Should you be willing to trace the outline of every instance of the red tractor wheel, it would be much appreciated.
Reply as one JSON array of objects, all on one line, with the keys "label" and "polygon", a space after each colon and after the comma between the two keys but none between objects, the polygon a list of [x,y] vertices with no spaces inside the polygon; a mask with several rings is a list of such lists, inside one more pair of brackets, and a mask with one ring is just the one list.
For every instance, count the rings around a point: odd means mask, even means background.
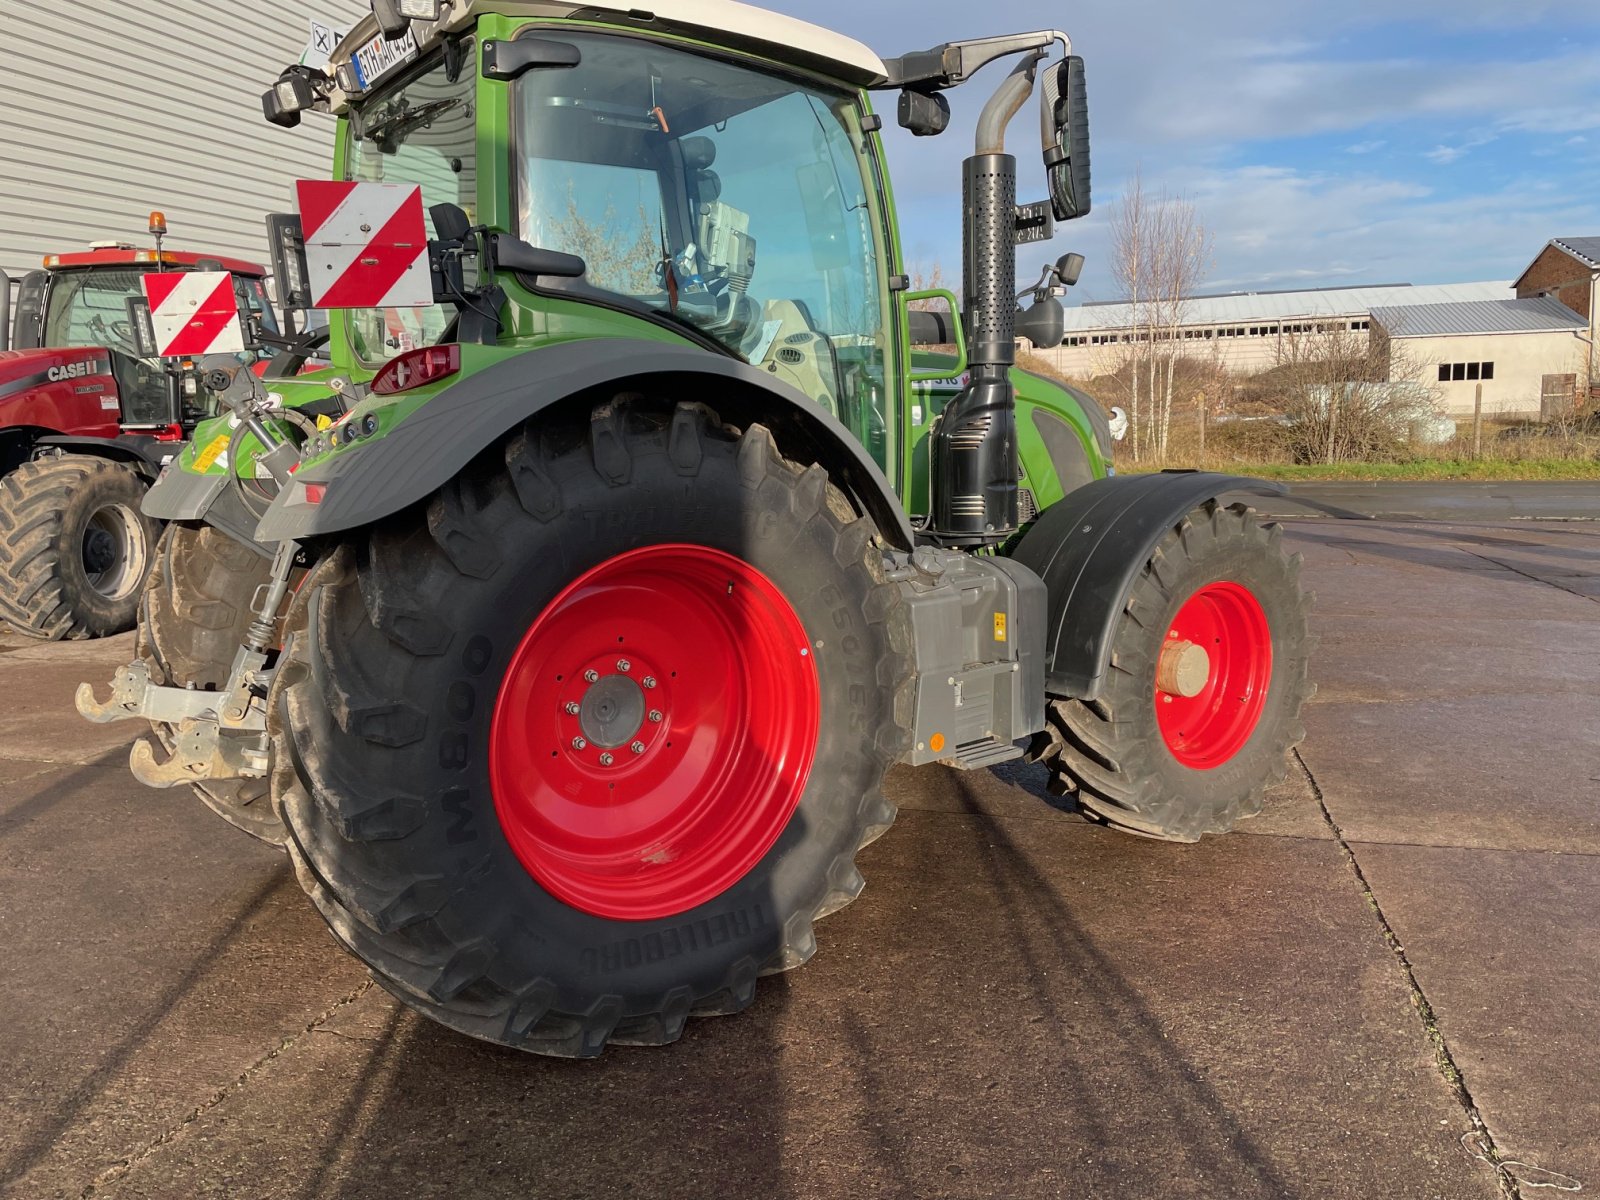
[{"label": "red tractor wheel", "polygon": [[1127,832],[1184,843],[1230,830],[1238,820],[1259,813],[1266,788],[1285,776],[1287,752],[1304,738],[1299,712],[1315,688],[1308,681],[1307,599],[1299,584],[1299,558],[1284,554],[1280,527],[1261,524],[1246,506],[1224,508],[1213,502],[1191,514],[1163,540],[1132,589],[1115,632],[1107,681],[1099,699],[1056,701],[1032,755],[1054,767],[1053,792],[1074,799],[1085,817]]},{"label": "red tractor wheel", "polygon": [[133,628],[140,596],[152,564],[159,526],[140,512],[147,485],[129,467],[107,459],[78,455],[61,455],[27,462],[0,480],[0,617],[25,634],[48,640],[110,636]]},{"label": "red tractor wheel", "polygon": [[459,1031],[521,1049],[563,1056],[597,1055],[608,1043],[657,1044],[677,1039],[689,1015],[735,1012],[751,1003],[756,977],[802,964],[815,950],[812,922],[851,901],[862,888],[854,853],[893,819],[880,782],[907,739],[896,718],[896,681],[909,681],[897,591],[884,580],[871,522],[858,518],[821,469],[784,460],[765,429],[728,430],[703,407],[619,403],[596,410],[590,427],[519,436],[504,447],[503,466],[458,478],[422,512],[396,518],[320,563],[298,595],[272,699],[275,789],[299,878],[337,936],[399,998]]}]

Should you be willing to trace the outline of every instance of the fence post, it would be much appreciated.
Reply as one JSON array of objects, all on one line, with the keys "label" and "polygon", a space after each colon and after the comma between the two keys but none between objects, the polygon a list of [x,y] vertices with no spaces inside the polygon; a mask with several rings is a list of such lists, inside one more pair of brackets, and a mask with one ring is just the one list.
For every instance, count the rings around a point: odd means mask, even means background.
[{"label": "fence post", "polygon": [[1481,382],[1475,388],[1475,401],[1473,423],[1473,457],[1475,461],[1482,459],[1482,416],[1483,386]]}]

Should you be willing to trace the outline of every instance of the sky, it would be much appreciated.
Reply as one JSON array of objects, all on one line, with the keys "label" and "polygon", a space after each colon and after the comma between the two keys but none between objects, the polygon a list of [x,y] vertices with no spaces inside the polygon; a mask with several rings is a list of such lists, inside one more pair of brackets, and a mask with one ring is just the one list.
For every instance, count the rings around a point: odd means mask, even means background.
[{"label": "sky", "polygon": [[[1060,25],[1086,60],[1093,139],[1095,213],[1058,229],[1054,243],[1024,247],[1018,271],[1030,281],[1047,260],[1076,249],[1089,258],[1078,299],[1116,299],[1107,256],[1109,217],[1136,172],[1149,193],[1168,192],[1191,199],[1214,240],[1205,292],[1514,279],[1553,237],[1600,236],[1600,2],[1584,0],[1162,0],[1047,4],[1034,0],[877,0],[758,0],[765,6],[852,35],[887,57],[940,42]],[[960,161],[971,152],[973,123],[1006,67],[995,65],[950,94],[956,122],[941,138],[915,139],[897,129],[893,94],[879,96],[909,261],[960,275]],[[1045,198],[1037,119],[1030,110],[1014,123],[1009,147],[1021,160],[1021,200]]]}]

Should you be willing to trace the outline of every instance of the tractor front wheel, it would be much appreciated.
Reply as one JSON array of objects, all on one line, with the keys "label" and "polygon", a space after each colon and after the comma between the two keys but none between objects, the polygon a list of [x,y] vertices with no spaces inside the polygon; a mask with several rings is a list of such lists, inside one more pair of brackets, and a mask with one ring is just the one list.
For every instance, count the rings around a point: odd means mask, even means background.
[{"label": "tractor front wheel", "polygon": [[20,632],[46,640],[111,636],[134,627],[141,593],[153,561],[159,526],[140,511],[147,484],[128,466],[106,459],[80,455],[60,455],[27,462],[0,480],[0,615]]},{"label": "tractor front wheel", "polygon": [[859,518],[822,470],[783,459],[766,429],[731,430],[700,405],[657,406],[631,398],[603,405],[578,427],[526,430],[416,510],[339,549],[315,568],[297,598],[273,695],[275,790],[299,878],[335,934],[400,999],[459,1032],[536,1053],[588,1057],[610,1044],[656,1045],[677,1040],[689,1016],[737,1012],[752,1001],[757,977],[803,964],[816,949],[812,922],[852,901],[863,886],[854,853],[893,820],[880,782],[906,741],[894,700],[909,677],[905,621],[868,520]]},{"label": "tractor front wheel", "polygon": [[1286,775],[1286,754],[1305,737],[1299,713],[1315,687],[1308,682],[1308,601],[1299,584],[1299,558],[1284,553],[1281,527],[1261,524],[1250,508],[1210,503],[1190,514],[1163,539],[1131,589],[1115,630],[1106,684],[1096,700],[1056,700],[1049,706],[1049,728],[1037,738],[1031,757],[1053,767],[1052,792],[1075,801],[1085,818],[1126,832],[1171,841],[1194,842],[1260,812],[1266,788]]}]

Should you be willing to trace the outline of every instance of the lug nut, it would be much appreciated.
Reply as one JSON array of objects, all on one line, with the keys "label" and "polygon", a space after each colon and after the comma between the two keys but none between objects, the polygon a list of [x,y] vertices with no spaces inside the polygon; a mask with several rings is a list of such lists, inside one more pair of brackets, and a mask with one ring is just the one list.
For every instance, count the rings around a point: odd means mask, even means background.
[{"label": "lug nut", "polygon": [[618,672],[625,673],[631,671],[631,663],[625,659],[621,659],[616,664]]},{"label": "lug nut", "polygon": [[581,737],[577,737],[572,740],[572,748],[576,751],[581,751],[587,748],[587,743],[585,739]]},{"label": "lug nut", "polygon": [[587,682],[591,684],[597,683],[599,680],[598,672],[592,669],[590,669],[584,672],[584,677]]},{"label": "lug nut", "polygon": [[647,689],[654,689],[657,685],[656,679],[652,676],[647,676],[643,678],[642,683],[643,687]]},{"label": "lug nut", "polygon": [[635,755],[639,755],[644,753],[646,749],[645,744],[641,741],[634,741],[630,748]]},{"label": "lug nut", "polygon": [[664,720],[664,714],[658,710],[653,710],[648,714],[648,718],[652,723],[661,724]]},{"label": "lug nut", "polygon": [[600,765],[608,767],[614,764],[614,758],[610,753],[602,753],[599,759]]},{"label": "lug nut", "polygon": [[568,702],[565,706],[565,712],[571,716],[578,716],[581,712],[581,706],[576,702]]}]

